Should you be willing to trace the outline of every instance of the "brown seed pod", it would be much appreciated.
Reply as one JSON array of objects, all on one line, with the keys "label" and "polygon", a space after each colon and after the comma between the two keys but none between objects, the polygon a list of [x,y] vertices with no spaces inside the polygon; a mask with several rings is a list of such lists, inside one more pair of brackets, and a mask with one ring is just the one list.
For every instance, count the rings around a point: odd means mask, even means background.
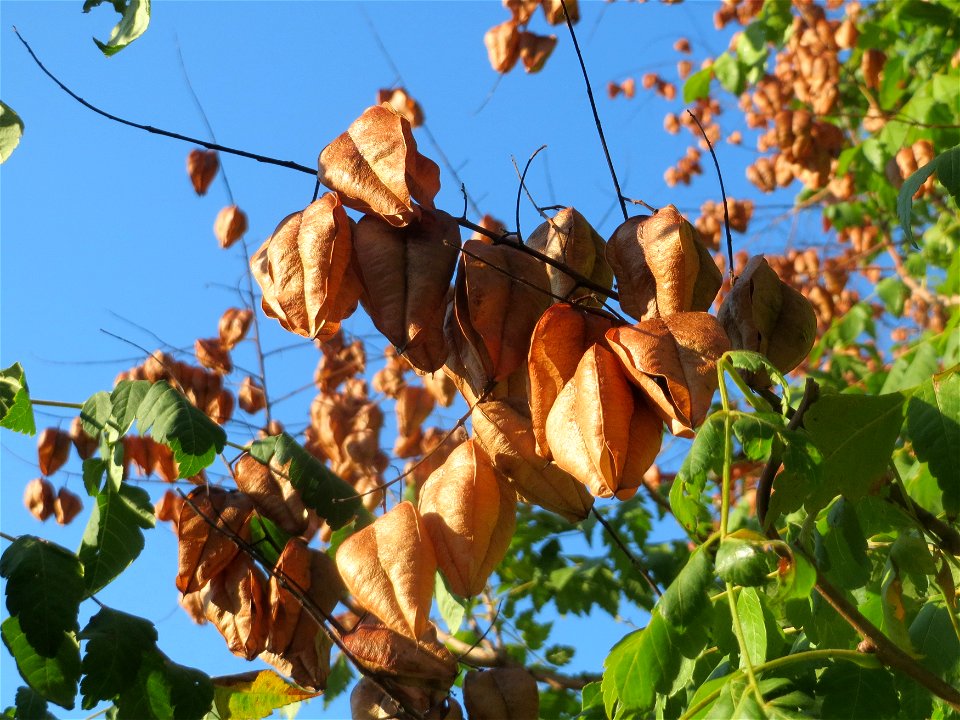
[{"label": "brown seed pod", "polygon": [[245,234],[248,228],[248,220],[246,214],[236,205],[231,205],[223,208],[218,214],[214,224],[214,233],[222,249],[228,249]]},{"label": "brown seed pod", "polygon": [[42,474],[46,476],[52,475],[67,462],[72,442],[70,436],[65,432],[56,428],[45,428],[41,433],[38,439],[38,463]]},{"label": "brown seed pod", "polygon": [[194,149],[188,155],[186,163],[187,171],[197,195],[201,196],[205,195],[219,168],[219,159],[216,151],[210,150]]},{"label": "brown seed pod", "polygon": [[81,418],[78,416],[73,419],[70,426],[69,435],[80,459],[85,460],[93,456],[97,451],[99,444],[98,439],[90,436],[83,429]]},{"label": "brown seed pod", "polygon": [[41,521],[47,520],[54,512],[54,492],[52,484],[44,478],[37,478],[28,482],[25,488],[23,497],[24,505],[33,516]]},{"label": "brown seed pod", "polygon": [[232,362],[228,351],[222,346],[219,338],[211,338],[207,339],[197,339],[195,342],[195,355],[200,365],[214,371],[216,373],[222,375],[229,374],[233,369]]},{"label": "brown seed pod", "polygon": [[[605,258],[605,242],[584,217],[572,207],[561,209],[553,218],[539,226],[531,233],[526,242],[528,246],[563,264],[569,269],[587,277],[603,287],[611,288],[613,279],[613,272]],[[563,271],[548,265],[546,271],[550,281],[551,292],[557,297],[568,298],[576,289],[576,281]]]},{"label": "brown seed pod", "polygon": [[494,71],[502,74],[510,71],[516,63],[519,55],[520,34],[518,30],[517,22],[511,19],[488,30],[484,36],[484,42],[487,50],[489,62]]},{"label": "brown seed pod", "polygon": [[251,414],[255,414],[266,407],[266,400],[263,388],[251,377],[247,375],[242,382],[238,394],[238,401],[241,408],[245,412]]},{"label": "brown seed pod", "polygon": [[536,680],[524,667],[501,667],[480,671],[472,670],[466,674],[463,685],[465,706],[470,720],[536,720],[540,717],[539,710],[539,693]]},{"label": "brown seed pod", "polygon": [[253,319],[253,311],[246,308],[229,308],[222,315],[218,324],[218,331],[221,346],[226,350],[231,350],[241,341],[245,338]]}]

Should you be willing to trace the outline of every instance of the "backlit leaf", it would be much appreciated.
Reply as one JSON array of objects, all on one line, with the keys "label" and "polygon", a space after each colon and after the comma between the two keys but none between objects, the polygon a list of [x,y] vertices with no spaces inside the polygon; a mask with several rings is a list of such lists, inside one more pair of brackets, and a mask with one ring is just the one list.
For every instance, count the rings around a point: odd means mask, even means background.
[{"label": "backlit leaf", "polygon": [[268,716],[275,710],[289,704],[316,697],[317,693],[310,692],[300,689],[281,678],[274,670],[264,670],[234,675],[212,678],[214,689],[214,707],[221,720],[257,720]]},{"label": "backlit leaf", "polygon": [[709,605],[708,590],[714,579],[711,564],[707,552],[699,549],[690,555],[687,563],[664,593],[659,602],[659,608],[664,620],[677,629],[681,630],[697,620],[703,610]]},{"label": "backlit leaf", "polygon": [[[120,22],[112,29],[108,42],[103,42],[95,38],[93,40],[107,58],[117,53],[142,35],[146,30],[150,22],[151,0],[107,0],[121,16]],[[85,0],[83,7],[83,12],[89,12],[92,8],[101,5],[106,0]]]},{"label": "backlit leaf", "polygon": [[22,136],[24,128],[24,123],[17,113],[11,107],[0,101],[0,164],[6,161],[18,145]]},{"label": "backlit leaf", "polygon": [[702,498],[709,472],[720,474],[724,444],[724,424],[721,416],[715,415],[708,418],[697,434],[670,490],[670,505],[678,521],[690,532],[697,533],[709,519],[707,505]]},{"label": "backlit leaf", "polygon": [[922,385],[910,398],[906,412],[907,430],[918,458],[927,463],[943,494],[943,506],[949,515],[956,515],[960,510],[960,465],[957,461],[960,456],[960,372],[952,372],[935,375]]},{"label": "backlit leaf", "polygon": [[[755,587],[742,588],[736,603],[737,611],[743,632],[744,648],[749,655],[750,662],[754,665],[762,663],[767,659],[767,647],[768,641],[766,624],[764,620],[764,613],[760,598]],[[741,658],[742,666],[747,658]]]},{"label": "backlit leaf", "polygon": [[681,655],[675,644],[675,633],[655,608],[646,627],[625,636],[613,648],[605,660],[602,684],[603,700],[608,717],[621,717],[625,715],[645,715],[654,705],[657,692],[663,692],[669,687],[680,664]]},{"label": "backlit leaf", "polygon": [[0,426],[28,435],[34,435],[36,431],[32,405],[30,401],[28,388],[24,372],[19,363],[15,364],[0,372]]},{"label": "backlit leaf", "polygon": [[941,182],[960,203],[960,145],[942,153],[925,165],[914,172],[904,182],[898,193],[897,202],[897,212],[901,225],[908,240],[913,241],[912,216],[913,196],[930,175],[936,172]]},{"label": "backlit leaf", "polygon": [[72,633],[61,633],[60,642],[55,654],[46,657],[38,653],[24,634],[17,617],[13,616],[3,621],[0,631],[4,643],[16,662],[20,674],[30,687],[42,696],[69,710],[73,709],[81,671],[79,646]]}]

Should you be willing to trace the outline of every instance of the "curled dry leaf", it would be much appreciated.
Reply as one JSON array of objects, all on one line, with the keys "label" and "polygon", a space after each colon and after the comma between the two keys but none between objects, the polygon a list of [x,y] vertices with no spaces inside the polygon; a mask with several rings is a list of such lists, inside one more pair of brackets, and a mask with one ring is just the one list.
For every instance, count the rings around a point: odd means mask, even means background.
[{"label": "curled dry leaf", "polygon": [[572,379],[565,385],[550,410],[546,425],[546,435],[555,463],[584,483],[596,497],[616,497],[622,500],[632,497],[642,483],[643,475],[655,459],[661,444],[662,422],[627,378],[617,357],[596,343],[583,356]]},{"label": "curled dry leaf", "polygon": [[309,521],[307,509],[303,504],[300,495],[285,475],[262,464],[251,456],[245,454],[234,464],[233,473],[238,489],[248,496],[258,511],[275,523],[288,534],[296,536],[303,533]]},{"label": "curled dry leaf", "polygon": [[195,355],[200,365],[222,375],[229,374],[233,369],[232,362],[228,350],[221,345],[219,338],[211,338],[207,339],[197,339],[195,342]]},{"label": "curled dry leaf", "polygon": [[419,640],[415,641],[383,625],[372,625],[362,624],[343,636],[344,644],[360,665],[373,674],[394,678],[401,684],[444,691],[450,688],[459,672],[456,658],[437,640],[435,627],[430,625]]},{"label": "curled dry leaf", "polygon": [[483,589],[490,575],[505,555],[513,535],[516,523],[516,503],[514,491],[503,481],[486,456],[475,452],[473,440],[468,440],[453,451],[442,466],[431,475],[419,493],[419,511],[436,553],[438,565],[453,593],[463,597],[477,596]]},{"label": "curled dry leaf", "polygon": [[[785,373],[795,368],[808,354],[816,337],[817,321],[812,305],[801,293],[782,281],[763,256],[758,255],[751,258],[725,298],[718,313],[718,318],[731,341],[733,348],[755,351],[765,355],[776,368]],[[764,372],[762,377],[754,378],[763,385],[770,383]]]},{"label": "curled dry leaf", "polygon": [[41,474],[48,476],[56,472],[67,462],[72,442],[69,434],[57,428],[45,428],[41,433],[38,439],[38,462]]},{"label": "curled dry leaf", "polygon": [[424,114],[420,105],[403,87],[388,89],[379,89],[377,95],[377,105],[386,103],[407,120],[412,128],[420,127],[424,121]]},{"label": "curled dry leaf", "polygon": [[517,22],[512,19],[488,29],[484,36],[484,43],[486,47],[489,61],[493,70],[501,74],[509,72],[518,61],[520,49],[520,33],[518,29]]},{"label": "curled dry leaf", "polygon": [[251,259],[251,270],[263,293],[261,306],[267,315],[276,319],[286,329],[309,338],[327,339],[336,333],[342,320],[354,312],[360,295],[360,284],[352,265],[352,222],[348,217],[336,193],[326,193],[303,210],[287,216]]},{"label": "curled dry leaf", "polygon": [[408,120],[386,103],[368,108],[348,129],[325,148],[319,157],[319,179],[327,187],[340,193],[345,205],[361,212],[376,215],[393,226],[402,227],[417,219],[421,209],[415,202],[430,210],[434,210],[433,199],[440,189],[439,167],[432,161],[419,153]]},{"label": "curled dry leaf", "polygon": [[35,478],[26,484],[23,500],[25,506],[34,517],[41,521],[45,521],[54,513],[54,490],[52,484],[44,478]]},{"label": "curled dry leaf", "polygon": [[614,321],[601,316],[584,312],[567,303],[557,303],[546,310],[537,324],[531,338],[527,364],[530,384],[530,407],[532,427],[538,453],[549,460],[550,452],[546,437],[546,423],[551,407],[565,384],[573,377],[582,356],[590,346],[603,340],[604,333],[614,326]]},{"label": "curled dry leaf", "polygon": [[206,619],[213,623],[224,638],[231,652],[250,661],[264,650],[270,623],[270,610],[267,604],[267,583],[263,574],[245,553],[238,553],[225,568],[200,589],[200,599]]},{"label": "curled dry leaf", "polygon": [[226,568],[240,550],[231,535],[236,535],[245,541],[249,539],[248,519],[253,509],[253,502],[243,493],[224,490],[215,486],[202,486],[193,490],[181,511],[178,523],[178,575],[176,581],[177,588],[183,593],[189,593],[199,589]]},{"label": "curled dry leaf", "polygon": [[167,490],[154,507],[156,518],[161,521],[169,521],[173,523],[176,528],[181,510],[185,503],[182,497],[177,493],[172,490]]},{"label": "curled dry leaf", "polygon": [[96,452],[99,446],[98,439],[87,434],[83,428],[81,418],[78,416],[73,419],[70,426],[69,435],[80,459],[85,460],[93,456]]},{"label": "curled dry leaf", "polygon": [[421,386],[406,385],[398,395],[395,406],[398,434],[405,437],[412,436],[418,433],[422,424],[431,413],[435,405],[434,397],[425,387]]},{"label": "curled dry leaf", "polygon": [[541,4],[548,23],[552,25],[563,24],[566,22],[566,16],[564,10],[564,3],[571,23],[576,24],[579,20],[579,7],[578,0],[565,0],[565,3],[560,0],[541,0]]},{"label": "curled dry leaf", "polygon": [[647,320],[636,325],[613,328],[606,335],[608,345],[619,358],[627,375],[646,395],[655,411],[675,435],[692,438],[693,429],[701,424],[707,415],[717,385],[716,362],[722,354],[730,349],[730,344],[719,323],[714,317],[705,313],[691,312]]},{"label": "curled dry leaf", "polygon": [[524,667],[500,667],[480,671],[472,670],[465,675],[463,685],[464,701],[470,720],[536,720],[540,717],[539,710],[539,692],[535,678]]},{"label": "curled dry leaf", "polygon": [[373,216],[366,216],[357,224],[354,241],[357,262],[363,287],[362,302],[375,325],[413,366],[424,372],[433,372],[443,365],[447,351],[443,333],[445,298],[456,266],[460,239],[458,224],[451,216],[441,211],[432,212],[424,210],[417,219],[401,229]]},{"label": "curled dry leaf", "polygon": [[705,311],[710,307],[722,282],[722,276],[705,246],[701,243],[693,226],[671,204],[654,215],[630,218],[616,229],[607,246],[606,256],[617,278],[621,308],[632,316],[641,320],[689,311]]},{"label": "curled dry leaf", "polygon": [[594,499],[582,484],[555,463],[545,460],[537,455],[526,402],[495,400],[477,404],[472,411],[472,421],[476,446],[510,482],[520,499],[556,513],[573,522],[581,520],[589,514]]},{"label": "curled dry leaf", "polygon": [[220,344],[222,348],[228,351],[233,349],[237,344],[245,338],[253,319],[253,311],[246,308],[242,309],[233,307],[226,310],[219,320],[218,329]]},{"label": "curled dry leaf", "polygon": [[186,163],[187,171],[195,191],[200,196],[205,195],[219,169],[219,159],[216,151],[210,150],[194,149],[188,155]]},{"label": "curled dry leaf", "polygon": [[555,35],[544,36],[522,30],[519,34],[518,46],[520,59],[523,64],[526,73],[535,73],[541,71],[558,42]]},{"label": "curled dry leaf", "polygon": [[372,612],[390,628],[415,640],[419,639],[432,627],[429,620],[437,563],[434,550],[416,507],[405,500],[377,519],[370,525],[344,540],[337,550],[336,563],[345,584],[360,606]]},{"label": "curled dry leaf", "polygon": [[222,249],[228,249],[244,235],[248,228],[248,220],[246,214],[236,205],[223,207],[216,217],[214,225],[214,233]]},{"label": "curled dry leaf", "polygon": [[241,383],[238,393],[238,401],[241,408],[245,412],[249,414],[255,414],[266,407],[266,399],[263,388],[254,378],[247,376]]},{"label": "curled dry leaf", "polygon": [[[584,217],[571,206],[560,211],[550,220],[541,224],[532,232],[527,240],[527,245],[561,263],[605,288],[612,287],[613,272],[605,257],[605,242]],[[563,271],[548,265],[545,269],[550,280],[551,291],[556,297],[569,298],[577,291],[576,281]]]}]

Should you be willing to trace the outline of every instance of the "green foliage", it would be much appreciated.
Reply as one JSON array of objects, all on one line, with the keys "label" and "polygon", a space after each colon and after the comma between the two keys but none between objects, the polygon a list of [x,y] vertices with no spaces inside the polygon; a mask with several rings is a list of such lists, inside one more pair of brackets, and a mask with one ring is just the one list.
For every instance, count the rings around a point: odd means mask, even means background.
[{"label": "green foliage", "polygon": [[927,463],[943,494],[942,501],[944,509],[953,517],[960,513],[960,466],[956,460],[960,455],[960,372],[955,369],[932,377],[920,386],[910,397],[906,410],[907,431],[918,459]]},{"label": "green foliage", "polygon": [[33,646],[22,628],[18,616],[12,616],[5,619],[0,627],[3,641],[16,663],[21,676],[31,689],[42,697],[70,710],[74,707],[81,670],[79,647],[73,633],[61,633],[57,647],[53,653],[42,654]]},{"label": "green foliage", "polygon": [[960,145],[940,154],[933,160],[920,168],[904,181],[897,198],[897,213],[906,236],[909,240],[913,240],[912,216],[913,204],[913,196],[930,175],[936,173],[939,180],[955,199],[960,203]]},{"label": "green foliage", "polygon": [[29,435],[36,435],[36,428],[26,380],[24,371],[18,362],[10,367],[0,372],[0,426],[11,430]]},{"label": "green foliage", "polygon": [[154,647],[144,653],[134,680],[116,698],[117,716],[119,720],[162,720],[169,718],[188,720],[198,720],[206,715],[214,699],[214,685],[207,676],[197,670],[176,664]]},{"label": "green foliage", "polygon": [[14,110],[6,104],[0,101],[0,164],[6,161],[18,145],[22,136],[24,128],[24,124],[22,120]]},{"label": "green foliage", "polygon": [[109,2],[117,13],[121,15],[121,19],[113,29],[107,43],[94,38],[95,43],[105,56],[109,57],[117,53],[142,35],[149,25],[151,8],[151,0],[85,0],[82,10],[86,13],[105,2]]},{"label": "green foliage", "polygon": [[136,680],[144,655],[154,648],[158,636],[153,624],[139,617],[105,607],[90,619],[79,635],[79,639],[87,641],[81,667],[84,675],[79,688],[83,697],[82,706],[86,711],[94,708],[100,701],[111,700],[129,688]]},{"label": "green foliage", "polygon": [[221,720],[257,720],[269,716],[274,710],[316,695],[300,689],[284,680],[273,671],[253,672],[213,679],[214,691],[213,713]]}]

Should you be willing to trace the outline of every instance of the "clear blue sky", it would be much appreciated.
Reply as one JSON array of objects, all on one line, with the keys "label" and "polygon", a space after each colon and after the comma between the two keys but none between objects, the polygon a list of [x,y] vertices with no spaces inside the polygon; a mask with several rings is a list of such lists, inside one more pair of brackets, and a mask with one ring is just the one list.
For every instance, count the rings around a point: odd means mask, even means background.
[{"label": "clear blue sky", "polygon": [[[151,350],[165,343],[191,352],[194,338],[214,336],[221,311],[238,302],[235,289],[244,269],[240,250],[220,251],[210,229],[227,196],[219,179],[205,198],[196,198],[183,170],[189,145],[113,124],[76,104],[39,72],[9,28],[15,24],[50,69],[80,95],[112,113],[189,135],[207,136],[180,71],[177,43],[220,143],[313,166],[319,151],[371,103],[378,88],[402,83],[374,40],[368,21],[376,27],[411,93],[424,105],[428,127],[482,209],[510,222],[518,186],[510,158],[522,163],[538,146],[549,145],[529,174],[530,189],[542,204],[573,204],[606,236],[618,224],[613,192],[569,39],[561,27],[559,48],[540,75],[525,76],[519,67],[503,79],[484,106],[496,79],[487,62],[482,37],[487,28],[507,18],[499,2],[286,3],[156,2],[147,34],[113,58],[103,58],[89,37],[106,38],[116,18],[108,4],[83,16],[80,2],[5,2],[0,3],[0,96],[27,124],[21,145],[0,171],[0,365],[22,362],[35,397],[79,402],[111,384],[116,373],[140,361],[140,351],[101,332],[107,329]],[[711,172],[688,188],[667,189],[661,173],[685,152],[687,138],[662,131],[663,112],[683,108],[640,91],[633,101],[605,99],[605,82],[652,70],[675,77],[673,39],[686,34],[699,54],[720,52],[727,41],[712,29],[714,2],[690,2],[678,5],[588,2],[578,31],[624,193],[658,206],[673,202],[693,215],[702,200],[717,193]],[[166,525],[148,533],[147,549],[128,574],[98,595],[106,603],[144,616],[157,623],[161,648],[174,660],[218,675],[262,667],[231,656],[213,627],[196,628],[177,606],[175,538]],[[284,216],[307,205],[314,189],[311,177],[235,157],[221,156],[237,202],[250,216],[249,243],[254,250]],[[34,439],[0,434],[0,523],[7,534],[37,533],[73,549],[79,544],[87,511],[67,529],[34,521],[20,503],[23,485],[37,474]],[[579,646],[572,670],[598,670],[611,645],[628,627],[567,618],[559,620],[556,640]],[[318,355],[305,343],[269,359],[270,392],[275,397],[309,382]],[[751,151],[720,144],[731,195],[745,194],[742,168]],[[20,679],[5,651],[0,666],[0,708],[10,704]],[[291,428],[304,425],[310,393],[303,393],[278,408]],[[459,215],[463,200],[446,167],[438,206]],[[268,350],[298,341],[264,318],[264,345]],[[340,701],[325,714],[316,700],[299,717],[346,717],[349,706]],[[76,461],[51,479],[83,494]],[[524,200],[521,225],[527,233],[540,221]],[[347,327],[359,335],[373,330],[360,312]],[[58,416],[38,414],[38,426],[70,424]],[[437,149],[418,131],[422,152],[439,161]],[[252,367],[253,354],[239,350],[236,363]],[[230,437],[241,443],[250,437],[235,424]],[[540,17],[530,29],[549,32]],[[448,410],[441,420],[451,423],[458,413]],[[163,487],[146,485],[157,498]],[[625,616],[642,625],[643,615]]]}]

